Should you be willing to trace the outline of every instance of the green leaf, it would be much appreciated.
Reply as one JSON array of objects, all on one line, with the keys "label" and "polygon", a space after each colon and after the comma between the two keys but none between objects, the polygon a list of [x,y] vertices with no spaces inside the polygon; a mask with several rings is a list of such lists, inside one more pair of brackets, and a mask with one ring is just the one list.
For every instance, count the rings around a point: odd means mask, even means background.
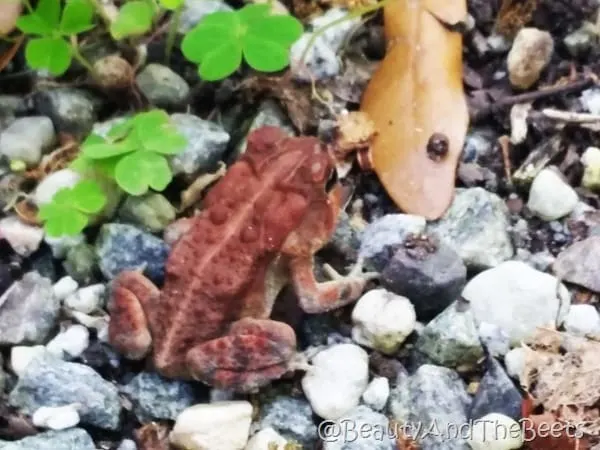
[{"label": "green leaf", "polygon": [[165,157],[154,153],[150,153],[136,152],[125,157],[120,160],[115,169],[115,178],[120,187],[126,192],[132,195],[141,195],[146,193],[150,187],[161,192],[170,182],[172,178],[172,176],[168,162]]},{"label": "green leaf", "polygon": [[202,23],[186,34],[181,43],[181,50],[185,58],[194,63],[201,64],[206,55],[225,43],[236,39],[235,29],[230,27],[218,25],[206,25]]},{"label": "green leaf", "polygon": [[133,118],[127,118],[121,122],[117,123],[110,129],[106,135],[107,141],[114,142],[123,139],[132,129],[134,125]]},{"label": "green leaf", "polygon": [[267,3],[258,3],[254,4],[248,4],[242,8],[236,11],[236,14],[242,23],[249,25],[256,20],[269,16],[271,10],[271,6]]},{"label": "green leaf", "polygon": [[27,62],[32,69],[47,69],[52,75],[56,76],[64,74],[70,65],[72,60],[71,49],[68,43],[61,38],[42,37],[30,40],[27,45],[25,51],[25,55]]},{"label": "green leaf", "polygon": [[47,25],[53,29],[57,29],[59,25],[60,17],[61,4],[60,0],[40,0],[35,10],[35,14],[42,18]]},{"label": "green leaf", "polygon": [[88,0],[68,0],[64,8],[60,24],[60,32],[66,35],[74,35],[91,29],[95,26],[92,22],[94,13],[94,9]]},{"label": "green leaf", "polygon": [[289,62],[289,52],[285,47],[273,42],[256,38],[251,35],[247,35],[244,40],[243,52],[245,60],[254,69],[263,72],[273,72],[281,70],[287,66]]},{"label": "green leaf", "polygon": [[186,138],[175,130],[170,127],[164,125],[162,129],[150,130],[146,133],[143,133],[143,139],[141,135],[140,138],[144,150],[167,155],[172,155],[177,154],[184,150],[187,146],[188,142]]},{"label": "green leaf", "polygon": [[235,72],[241,64],[242,60],[242,48],[239,42],[235,41],[223,43],[205,56],[199,68],[199,74],[201,78],[207,81],[215,81],[225,78]]},{"label": "green leaf", "polygon": [[22,33],[30,35],[38,35],[47,36],[52,35],[54,29],[44,21],[44,19],[34,13],[35,14],[24,15],[18,18],[16,25],[17,27]]},{"label": "green leaf", "polygon": [[85,213],[92,214],[100,212],[106,203],[106,196],[98,184],[92,180],[82,180],[75,185],[72,189],[72,193],[73,207]]},{"label": "green leaf", "polygon": [[120,9],[117,17],[110,27],[110,32],[114,39],[118,40],[127,37],[141,35],[149,31],[152,25],[153,13],[152,7],[146,2],[142,0],[135,0],[125,3]]},{"label": "green leaf", "polygon": [[85,157],[92,159],[103,159],[112,157],[118,155],[123,155],[135,151],[137,148],[133,139],[127,139],[122,141],[111,143],[110,142],[94,143],[88,145],[82,146],[82,152]]},{"label": "green leaf", "polygon": [[165,111],[156,109],[140,113],[138,113],[133,119],[133,127],[137,130],[149,131],[154,128],[159,128],[166,124],[168,124],[170,119],[168,114]]},{"label": "green leaf", "polygon": [[246,35],[280,44],[285,47],[289,47],[300,38],[303,32],[303,27],[302,23],[292,16],[288,15],[276,15],[265,17],[258,20],[251,24]]},{"label": "green leaf", "polygon": [[44,221],[44,227],[47,235],[51,237],[58,237],[66,235],[76,235],[82,231],[88,225],[89,219],[87,215],[76,210],[61,206],[57,206],[50,203],[41,207],[38,215],[39,219]]},{"label": "green leaf", "polygon": [[179,8],[179,7],[183,5],[183,0],[159,0],[160,3],[162,7],[168,10],[175,10]]}]

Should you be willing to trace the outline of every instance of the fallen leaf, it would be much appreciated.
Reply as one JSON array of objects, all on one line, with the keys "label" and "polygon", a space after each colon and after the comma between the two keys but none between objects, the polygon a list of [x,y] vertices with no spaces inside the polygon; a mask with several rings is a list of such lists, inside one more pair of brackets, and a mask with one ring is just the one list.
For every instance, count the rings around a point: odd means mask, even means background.
[{"label": "fallen leaf", "polygon": [[[19,49],[25,37],[24,35],[20,35],[16,40],[13,45],[4,52],[0,57],[0,71],[4,70],[12,60]],[[0,12],[1,15],[1,9]]]},{"label": "fallen leaf", "polygon": [[498,33],[508,37],[512,37],[530,21],[538,5],[539,0],[503,0],[494,25],[494,30]]},{"label": "fallen leaf", "polygon": [[467,17],[466,0],[391,0],[384,8],[384,29],[388,47],[385,57],[376,70],[363,95],[360,110],[366,112],[375,123],[377,134],[370,151],[370,165],[397,206],[405,212],[420,215],[430,219],[437,219],[447,210],[453,198],[456,170],[469,122],[467,105],[462,82],[462,35],[448,26],[456,25]]}]

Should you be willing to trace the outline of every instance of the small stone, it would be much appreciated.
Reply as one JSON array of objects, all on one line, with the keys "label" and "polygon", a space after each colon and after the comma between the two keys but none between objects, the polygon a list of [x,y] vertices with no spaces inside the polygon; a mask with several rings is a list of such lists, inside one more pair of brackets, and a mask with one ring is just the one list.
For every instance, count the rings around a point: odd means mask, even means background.
[{"label": "small stone", "polygon": [[129,196],[125,199],[118,212],[119,217],[152,233],[163,231],[169,224],[175,220],[176,214],[176,210],[173,206],[162,194],[153,192],[140,196]]},{"label": "small stone", "polygon": [[574,189],[564,180],[554,168],[548,167],[540,172],[535,178],[531,186],[527,207],[537,216],[543,220],[548,221],[556,220],[568,215],[574,210],[579,200],[578,196]]},{"label": "small stone", "polygon": [[203,17],[214,12],[221,11],[230,11],[233,9],[222,0],[185,0],[183,3],[183,7],[178,25],[178,32],[181,34],[185,34],[201,21]]},{"label": "small stone", "polygon": [[138,450],[138,448],[134,440],[128,439],[123,439],[119,445],[116,450]]},{"label": "small stone", "polygon": [[84,287],[78,290],[74,293],[70,295],[65,299],[64,304],[67,308],[88,314],[95,312],[103,306],[106,287],[104,284],[96,284]]},{"label": "small stone", "polygon": [[230,140],[230,136],[221,126],[216,123],[202,119],[194,115],[190,114],[175,113],[171,115],[171,119],[178,130],[188,142],[186,148],[181,152],[175,155],[170,161],[170,165],[174,175],[181,174],[190,174],[198,172],[210,172],[217,164],[222,159]]},{"label": "small stone", "polygon": [[101,57],[94,62],[93,68],[97,76],[99,85],[106,90],[120,90],[130,88],[133,83],[135,75],[134,70],[129,62],[120,56],[112,54]]},{"label": "small stone", "polygon": [[564,326],[566,331],[576,335],[585,336],[595,336],[600,335],[600,316],[597,310],[593,305],[587,304],[577,304],[571,306],[565,320]]},{"label": "small stone", "polygon": [[480,270],[493,267],[513,257],[514,250],[509,230],[510,226],[509,213],[505,203],[500,197],[479,187],[465,189],[458,188],[454,199],[449,209],[439,220],[428,223],[427,233],[435,236],[455,250],[462,259],[467,269]]},{"label": "small stone", "polygon": [[570,298],[567,288],[552,275],[538,271],[525,263],[518,261],[507,261],[494,268],[481,272],[470,280],[462,292],[462,297],[470,303],[476,323],[486,322],[496,325],[504,330],[509,337],[512,345],[517,345],[532,334],[539,327],[547,326],[558,327],[563,321],[570,305]]},{"label": "small stone", "polygon": [[10,365],[13,372],[20,377],[23,373],[27,366],[33,359],[47,351],[45,346],[41,345],[34,346],[14,346],[11,348]]},{"label": "small stone", "polygon": [[487,351],[491,356],[498,357],[504,356],[510,349],[510,341],[509,337],[502,328],[494,324],[484,322],[479,324],[478,332],[481,341]]},{"label": "small stone", "polygon": [[362,395],[362,399],[365,404],[376,411],[381,411],[387,403],[390,392],[389,380],[384,377],[375,377],[369,384],[367,388]]},{"label": "small stone", "polygon": [[595,147],[588,147],[583,154],[581,158],[581,162],[584,167],[584,173],[580,184],[587,189],[594,191],[600,190],[600,149]]},{"label": "small stone", "polygon": [[598,43],[598,37],[595,25],[585,21],[582,26],[568,34],[564,37],[563,42],[569,53],[576,58],[585,56],[590,51],[592,47]]},{"label": "small stone", "polygon": [[403,243],[409,235],[417,235],[425,232],[426,222],[425,218],[420,216],[401,214],[388,214],[370,223],[363,232],[361,245],[359,251],[359,258],[364,260],[365,267],[369,266],[374,270],[379,272],[382,271],[392,258],[394,249]]},{"label": "small stone", "polygon": [[51,280],[40,275],[36,272],[30,272],[25,274],[21,280],[14,283],[0,298],[0,345],[16,345],[40,343],[45,341],[56,324],[61,304],[54,294]]},{"label": "small stone", "polygon": [[288,441],[284,438],[271,427],[261,430],[254,435],[252,437],[248,442],[244,450],[271,450],[271,446],[275,445],[277,449],[284,449]]},{"label": "small stone", "polygon": [[360,347],[353,344],[338,344],[320,352],[312,359],[312,366],[302,379],[302,386],[305,394],[310,403],[313,410],[317,415],[325,419],[335,420],[346,414],[359,404],[360,398],[367,386],[368,380],[368,354]]},{"label": "small stone", "polygon": [[472,313],[468,307],[454,303],[427,324],[420,333],[415,345],[415,349],[424,354],[435,363],[450,368],[464,368],[473,369],[484,355],[484,351],[481,345]]},{"label": "small stone", "polygon": [[520,30],[514,39],[512,47],[507,58],[507,65],[509,73],[509,78],[512,85],[521,89],[527,89],[537,82],[540,76],[542,71],[550,61],[554,50],[554,43],[550,33],[531,27],[525,27]]},{"label": "small stone", "polygon": [[258,424],[261,429],[272,428],[289,441],[299,442],[305,448],[314,448],[318,438],[317,427],[314,422],[313,413],[310,404],[303,398],[294,398],[283,395],[280,395],[261,404],[260,413],[261,415]]},{"label": "small stone", "polygon": [[82,423],[91,425],[108,430],[119,430],[121,403],[116,387],[111,383],[105,380],[89,366],[80,363],[66,362],[46,352],[34,359],[28,364],[13,390],[9,394],[9,404],[18,408],[24,414],[31,415],[39,408],[43,406],[58,406],[74,403],[80,404],[79,413]]},{"label": "small stone", "polygon": [[519,380],[522,374],[525,367],[526,349],[522,347],[516,347],[508,352],[505,356],[504,361],[508,375],[516,380]]},{"label": "small stone", "polygon": [[56,298],[60,301],[62,301],[72,294],[75,293],[79,286],[79,284],[72,277],[67,275],[63,277],[57,282],[53,286],[53,291]]},{"label": "small stone", "polygon": [[122,393],[128,396],[133,404],[133,412],[141,423],[146,423],[156,419],[160,419],[175,420],[182,411],[198,402],[199,397],[192,384],[179,380],[166,379],[155,373],[142,372],[134,377],[130,382],[121,389]]},{"label": "small stone", "polygon": [[417,318],[422,321],[431,319],[441,312],[458,297],[466,282],[467,269],[461,258],[453,249],[443,242],[423,234],[422,239],[410,239],[395,252],[392,258],[381,274],[381,280],[382,286],[395,293],[409,298],[414,306]]},{"label": "small stone", "polygon": [[72,428],[65,430],[53,430],[44,432],[15,441],[0,441],[0,448],[3,450],[62,450],[96,450],[96,446],[91,437],[84,429],[78,428]]},{"label": "small stone", "polygon": [[68,250],[63,265],[66,272],[82,285],[87,285],[95,281],[98,264],[98,258],[93,246],[84,242],[73,247]]},{"label": "small stone", "polygon": [[107,279],[112,279],[125,270],[132,270],[144,268],[144,274],[157,284],[162,282],[164,275],[164,266],[169,250],[164,241],[131,225],[114,223],[108,223],[101,227],[96,243],[96,250],[99,260],[99,265],[102,272]]},{"label": "small stone", "polygon": [[83,243],[86,241],[86,237],[84,233],[79,233],[75,235],[68,235],[55,237],[51,237],[47,235],[44,237],[44,241],[47,243],[51,250],[53,257],[57,259],[64,259],[68,253],[70,249],[71,249]]},{"label": "small stone", "polygon": [[136,81],[138,86],[149,102],[157,107],[167,109],[184,107],[191,88],[183,78],[168,67],[160,64],[152,63],[146,66],[137,74]]},{"label": "small stone", "polygon": [[552,271],[557,277],[566,282],[575,284],[586,288],[600,294],[600,280],[597,274],[600,269],[600,236],[594,235],[580,241],[576,242],[559,253],[552,267]]},{"label": "small stone", "polygon": [[44,230],[40,227],[27,224],[23,222],[16,216],[9,216],[0,219],[0,236],[8,242],[13,250],[18,254],[22,256],[29,256],[39,249],[41,243],[44,237]]},{"label": "small stone", "polygon": [[46,349],[51,353],[59,358],[68,360],[78,358],[85,350],[89,344],[89,330],[84,326],[76,324],[69,326],[55,337],[46,345]]},{"label": "small stone", "polygon": [[174,426],[169,436],[170,442],[179,448],[190,450],[236,450],[243,449],[247,443],[252,419],[252,405],[246,401],[233,401],[228,402],[194,405],[181,412],[176,419]]},{"label": "small stone", "polygon": [[61,189],[73,187],[81,178],[81,174],[69,168],[65,168],[51,173],[42,179],[33,192],[33,199],[36,205],[40,206],[51,202],[55,194]]},{"label": "small stone", "polygon": [[409,299],[392,293],[383,289],[373,289],[364,294],[356,303],[352,313],[352,320],[353,324],[352,335],[354,341],[367,347],[375,349],[385,354],[393,354],[399,349],[401,345],[414,329],[416,320],[415,310]]},{"label": "small stone", "polygon": [[580,101],[584,109],[593,114],[596,115],[600,114],[600,89],[595,87],[584,90],[581,94]]},{"label": "small stone", "polygon": [[56,430],[61,430],[74,427],[79,423],[80,419],[78,412],[78,404],[70,404],[68,405],[53,407],[40,407],[32,414],[32,422],[37,427],[46,428]]},{"label": "small stone", "polygon": [[524,441],[524,437],[522,433],[523,426],[513,419],[502,414],[495,413],[491,413],[473,422],[469,435],[469,444],[472,450],[514,450],[522,448]]},{"label": "small stone", "polygon": [[471,404],[469,415],[469,419],[474,420],[493,412],[505,414],[515,420],[521,420],[521,416],[522,396],[498,361],[493,358],[489,358],[487,371],[481,380],[474,398]]},{"label": "small stone", "polygon": [[34,166],[41,161],[42,154],[52,146],[56,139],[53,123],[48,117],[42,116],[35,116],[31,117],[23,117],[15,119],[0,135],[0,154],[5,156],[10,160],[17,160],[25,162],[29,166]]}]

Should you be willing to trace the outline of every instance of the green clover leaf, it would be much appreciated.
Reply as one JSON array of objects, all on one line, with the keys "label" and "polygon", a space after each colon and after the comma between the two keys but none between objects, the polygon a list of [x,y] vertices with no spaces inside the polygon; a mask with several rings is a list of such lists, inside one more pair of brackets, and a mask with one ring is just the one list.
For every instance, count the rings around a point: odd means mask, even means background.
[{"label": "green clover leaf", "polygon": [[92,21],[94,13],[94,9],[88,0],[68,0],[63,11],[60,23],[60,32],[65,35],[73,35],[87,31],[94,27]]},{"label": "green clover leaf", "polygon": [[147,2],[143,0],[134,0],[126,3],[120,8],[119,13],[117,17],[110,27],[110,33],[115,40],[119,40],[126,37],[143,35],[151,29],[154,13],[151,5]]},{"label": "green clover leaf", "polygon": [[25,56],[28,63],[33,69],[46,69],[53,75],[57,76],[63,74],[69,67],[72,59],[71,48],[63,38],[43,37],[39,38],[31,39],[28,43],[25,50]]},{"label": "green clover leaf", "polygon": [[118,184],[128,193],[132,195],[143,195],[151,188],[158,191],[163,191],[172,179],[172,176],[168,162],[165,157],[155,153],[147,152],[136,152],[122,158],[117,165],[115,169],[115,178]]},{"label": "green clover leaf", "polygon": [[160,5],[164,8],[168,10],[175,10],[182,6],[184,0],[159,0]]}]

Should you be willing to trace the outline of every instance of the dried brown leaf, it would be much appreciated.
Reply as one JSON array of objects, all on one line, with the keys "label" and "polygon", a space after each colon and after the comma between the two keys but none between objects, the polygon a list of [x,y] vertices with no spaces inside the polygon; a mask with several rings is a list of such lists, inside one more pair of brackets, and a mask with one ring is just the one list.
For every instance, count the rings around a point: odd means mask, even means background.
[{"label": "dried brown leaf", "polygon": [[[0,57],[0,71],[4,70],[12,60],[16,54],[23,42],[25,37],[24,35],[20,35],[16,40],[12,46],[3,53]],[[1,9],[0,12],[1,15]]]},{"label": "dried brown leaf", "polygon": [[529,23],[539,3],[539,0],[503,0],[494,25],[495,31],[508,37],[513,37],[522,28]]},{"label": "dried brown leaf", "polygon": [[468,126],[469,117],[462,81],[462,35],[448,27],[466,19],[466,0],[423,0],[417,1],[393,0],[384,7],[384,28],[388,46],[387,54],[375,72],[363,95],[360,109],[368,114],[375,123],[378,133],[371,148],[371,165],[390,196],[403,211],[433,219],[439,218],[448,208],[453,198],[456,169]]}]

